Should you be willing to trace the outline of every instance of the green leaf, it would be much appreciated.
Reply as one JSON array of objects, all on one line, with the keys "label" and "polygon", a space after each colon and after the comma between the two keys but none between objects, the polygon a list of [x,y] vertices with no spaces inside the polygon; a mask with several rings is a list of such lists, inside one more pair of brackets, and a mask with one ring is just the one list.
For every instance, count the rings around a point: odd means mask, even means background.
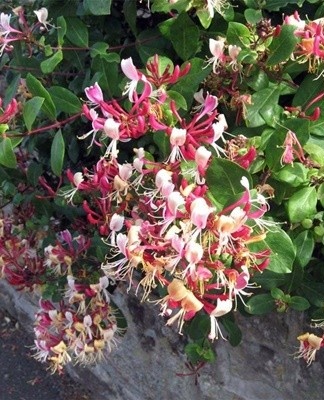
[{"label": "green leaf", "polygon": [[123,11],[125,19],[135,36],[137,33],[137,29],[136,25],[137,17],[137,8],[136,1],[132,0],[125,0],[123,6]]},{"label": "green leaf", "polygon": [[299,40],[297,36],[294,35],[294,31],[296,30],[296,26],[285,24],[281,26],[281,30],[279,36],[274,37],[269,47],[270,55],[267,61],[267,66],[274,66],[289,59]]},{"label": "green leaf", "polygon": [[266,121],[263,115],[269,114],[273,116],[276,114],[275,107],[277,106],[279,97],[279,90],[276,86],[271,88],[267,88],[253,94],[251,100],[252,104],[246,106],[247,110],[245,117],[246,125],[250,127],[257,127],[266,124]]},{"label": "green leaf", "polygon": [[203,341],[205,342],[201,345],[200,343],[190,343],[185,346],[185,352],[189,360],[192,364],[196,364],[201,361],[205,361],[210,362],[214,361],[215,357],[213,350],[212,350],[208,341]]},{"label": "green leaf", "polygon": [[39,80],[32,75],[33,74],[28,73],[26,80],[26,83],[29,90],[32,94],[34,96],[44,97],[44,101],[42,105],[42,111],[51,119],[55,120],[56,116],[56,108],[53,102],[49,93],[44,87]]},{"label": "green leaf", "polygon": [[307,298],[310,303],[318,307],[323,308],[324,306],[324,284],[319,282],[308,281],[304,281],[301,285],[300,289],[303,296]]},{"label": "green leaf", "polygon": [[303,311],[307,310],[310,306],[310,305],[309,301],[305,298],[300,296],[292,296],[289,303],[289,307],[295,310],[299,311]]},{"label": "green leaf", "polygon": [[37,186],[39,177],[40,177],[43,172],[43,168],[42,165],[36,162],[32,162],[28,167],[27,172],[27,179],[29,183],[33,186]]},{"label": "green leaf", "polygon": [[308,182],[308,170],[303,164],[299,163],[295,163],[292,165],[286,165],[276,173],[273,174],[273,177],[278,180],[284,182],[288,183],[290,186],[294,187],[298,187]]},{"label": "green leaf", "polygon": [[111,0],[83,0],[84,7],[89,10],[91,14],[96,15],[108,15],[110,14],[111,4]]},{"label": "green leaf", "polygon": [[56,176],[61,176],[63,166],[63,162],[65,153],[65,145],[63,137],[61,130],[58,130],[55,135],[52,143],[51,150],[51,157],[50,161],[52,170]]},{"label": "green leaf", "polygon": [[71,43],[79,47],[83,47],[87,48],[88,47],[88,43],[89,35],[87,26],[82,21],[81,19],[74,17],[68,17],[67,19],[66,17],[67,27],[66,36]]},{"label": "green leaf", "polygon": [[237,324],[228,317],[226,316],[225,316],[221,318],[221,323],[224,327],[228,334],[228,338],[229,342],[232,346],[237,346],[241,343],[242,339],[242,333],[240,329]]},{"label": "green leaf", "polygon": [[[292,102],[293,106],[298,106],[304,109],[313,100],[323,91],[323,79],[315,79],[317,75],[311,74],[307,74],[306,76],[300,85],[294,97]],[[307,113],[311,114],[311,113],[315,107],[321,105],[321,102],[317,102],[308,109]]]},{"label": "green leaf", "polygon": [[153,133],[153,139],[154,143],[158,146],[160,154],[161,154],[163,160],[164,159],[170,154],[170,142],[169,138],[165,133],[164,131],[158,131]]},{"label": "green leaf", "polygon": [[57,86],[52,86],[49,90],[49,92],[58,112],[62,111],[68,114],[75,114],[81,112],[82,105],[78,97],[73,93],[69,90],[63,87]]},{"label": "green leaf", "polygon": [[190,18],[187,13],[181,13],[177,18],[175,22],[170,29],[171,37],[171,41],[174,48],[178,55],[185,61],[191,57],[195,55],[198,50],[200,45],[199,40],[199,29]]},{"label": "green leaf", "polygon": [[270,264],[266,269],[278,273],[287,273],[291,272],[294,260],[296,255],[296,251],[294,246],[290,238],[285,231],[279,228],[272,228],[272,230],[267,232],[267,235],[265,240],[251,244],[249,247],[253,252],[257,251],[261,251],[267,249],[271,249]]},{"label": "green leaf", "polygon": [[23,109],[23,114],[24,122],[28,130],[29,131],[30,131],[35,120],[43,104],[45,98],[36,96],[26,102]]},{"label": "green leaf", "polygon": [[186,328],[186,333],[193,341],[197,341],[203,339],[207,337],[210,331],[210,318],[208,315],[204,314],[197,314],[188,324]]},{"label": "green leaf", "polygon": [[16,168],[17,164],[17,162],[15,154],[13,148],[12,143],[9,137],[5,137],[1,139],[0,140],[0,164],[1,164],[8,168]]},{"label": "green leaf", "polygon": [[322,183],[318,188],[318,199],[323,207],[324,207],[324,183]]},{"label": "green leaf", "polygon": [[250,43],[251,34],[248,28],[243,24],[236,22],[229,22],[227,31],[226,36],[228,44],[236,45],[241,47],[242,48],[248,47]]},{"label": "green leaf", "polygon": [[210,193],[216,202],[215,207],[223,207],[233,201],[234,201],[238,194],[242,193],[244,189],[240,181],[244,175],[248,179],[251,186],[252,186],[252,179],[248,172],[237,164],[226,159],[222,159],[217,157],[213,157],[212,161],[207,171],[206,180]]},{"label": "green leaf", "polygon": [[106,43],[104,42],[97,42],[91,47],[90,52],[90,54],[92,58],[93,58],[98,55],[107,55],[107,50],[109,47],[110,46]]},{"label": "green leaf", "polygon": [[272,288],[271,291],[271,295],[274,299],[278,300],[283,299],[285,295],[283,291],[281,289],[277,288]]},{"label": "green leaf", "polygon": [[261,10],[256,10],[252,8],[249,8],[244,11],[244,16],[247,22],[252,25],[255,25],[262,20],[263,17],[262,14]]},{"label": "green leaf", "polygon": [[311,231],[307,230],[306,230],[302,232],[295,238],[294,238],[293,242],[297,250],[296,255],[296,259],[295,261],[299,266],[304,267],[309,263],[312,257],[315,244],[313,235]]},{"label": "green leaf", "polygon": [[292,195],[287,202],[287,211],[289,218],[292,223],[300,222],[306,218],[309,218],[316,214],[317,194],[315,187],[307,187],[299,190]]},{"label": "green leaf", "polygon": [[172,90],[173,90],[181,94],[185,99],[189,108],[192,103],[193,99],[193,95],[197,90],[202,81],[203,81],[210,72],[210,68],[204,68],[205,62],[201,59],[196,58],[189,60],[191,67],[189,73],[180,80],[176,84],[172,86]]},{"label": "green leaf", "polygon": [[40,64],[42,72],[45,74],[49,74],[49,73],[53,72],[56,67],[63,59],[63,52],[60,50],[59,50],[55,53],[49,58],[45,60]]},{"label": "green leaf", "polygon": [[58,43],[59,47],[63,46],[64,42],[64,38],[66,34],[67,29],[67,25],[65,20],[63,16],[59,16],[57,19],[57,27]]},{"label": "green leaf", "polygon": [[173,90],[170,90],[166,92],[170,98],[171,99],[175,101],[177,109],[178,108],[180,108],[184,110],[187,110],[187,104],[185,98],[179,93]]},{"label": "green leaf", "polygon": [[100,77],[98,81],[99,84],[102,89],[107,92],[108,96],[111,97],[116,96],[120,94],[120,90],[118,86],[118,81],[119,83],[118,77],[119,55],[116,53],[111,53],[105,55],[101,54],[93,58],[92,63],[92,69],[96,72],[100,72]]},{"label": "green leaf", "polygon": [[255,315],[260,315],[268,313],[274,310],[275,308],[275,301],[271,294],[260,294],[258,295],[254,295],[247,301],[247,305],[244,309],[249,313]]},{"label": "green leaf", "polygon": [[[324,166],[324,146],[322,147],[310,141],[303,146],[303,147],[306,152],[307,152],[311,159],[317,163],[322,166]],[[324,122],[323,124],[323,129],[324,127]]]},{"label": "green leaf", "polygon": [[267,269],[261,273],[257,273],[253,278],[254,283],[255,282],[264,289],[271,289],[277,287],[283,286],[287,281],[289,278],[290,274],[282,273],[276,273],[270,270]]}]

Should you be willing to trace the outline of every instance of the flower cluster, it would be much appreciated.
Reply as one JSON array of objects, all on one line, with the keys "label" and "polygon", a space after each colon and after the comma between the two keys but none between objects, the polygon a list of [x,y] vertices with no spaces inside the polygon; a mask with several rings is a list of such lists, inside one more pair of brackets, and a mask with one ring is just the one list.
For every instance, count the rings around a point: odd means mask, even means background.
[{"label": "flower cluster", "polygon": [[[270,251],[266,248],[260,251],[251,251],[250,244],[266,239],[266,229],[262,219],[268,207],[266,199],[259,193],[251,194],[249,180],[243,175],[241,179],[241,194],[233,203],[223,207],[216,206],[210,198],[210,189],[206,175],[214,157],[227,156],[226,141],[222,136],[227,126],[225,117],[216,110],[218,98],[201,92],[195,96],[199,104],[195,108],[190,123],[180,116],[173,101],[168,98],[166,86],[181,76],[180,69],[176,67],[171,75],[170,67],[158,76],[158,58],[154,57],[147,67],[147,75],[136,69],[131,59],[123,60],[121,65],[124,72],[131,80],[125,90],[133,104],[128,112],[115,101],[106,103],[98,83],[86,89],[86,95],[94,108],[84,105],[84,113],[92,123],[92,130],[81,138],[93,134],[92,143],[100,144],[108,138],[105,154],[93,169],[75,173],[69,172],[68,177],[74,188],[62,193],[68,201],[77,194],[84,198],[83,207],[89,223],[95,225],[109,247],[108,255],[101,268],[109,279],[129,281],[129,287],[140,293],[143,301],[149,298],[152,292],[158,285],[165,288],[167,295],[155,301],[161,306],[161,314],[168,317],[167,325],[177,322],[180,334],[185,321],[192,319],[199,312],[204,313],[210,317],[210,340],[217,339],[220,331],[217,318],[236,309],[238,299],[253,294],[245,290],[250,287],[250,277],[256,271],[262,271],[268,266]],[[136,138],[156,130],[163,131],[169,143],[169,155],[162,161],[152,160],[142,148],[135,149],[134,161],[122,164],[118,162],[118,143]],[[166,123],[164,104],[169,104],[172,114],[172,126]],[[135,91],[140,81],[143,85],[141,92]],[[225,146],[216,143],[220,138],[225,142]],[[98,132],[100,136],[100,142],[96,137]]]},{"label": "flower cluster", "polygon": [[1,12],[0,17],[0,55],[1,57],[4,51],[9,52],[13,50],[13,42],[25,42],[29,47],[33,41],[33,34],[37,29],[41,31],[47,29],[47,26],[50,25],[47,20],[48,15],[48,11],[45,7],[34,11],[38,21],[31,26],[25,16],[25,12],[24,7],[20,6],[12,10],[17,18],[18,26],[14,28],[11,24],[12,15]]},{"label": "flower cluster", "polygon": [[105,277],[100,278],[98,282],[93,284],[78,284],[73,276],[67,276],[67,288],[62,299],[58,305],[46,300],[40,300],[40,309],[37,313],[34,331],[36,336],[34,350],[36,359],[42,362],[49,362],[52,372],[61,372],[65,364],[71,361],[84,365],[99,362],[106,358],[116,343],[116,338],[119,334],[116,317],[110,303],[109,294],[107,290],[109,280]]},{"label": "flower cluster", "polygon": [[300,63],[304,63],[308,62],[308,71],[311,73],[319,73],[320,77],[324,71],[321,67],[324,59],[324,41],[323,20],[321,19],[313,21],[306,21],[301,19],[297,11],[292,15],[286,16],[284,20],[284,24],[296,26],[295,35],[300,38],[300,42],[298,43],[297,48],[294,52],[293,57]]}]

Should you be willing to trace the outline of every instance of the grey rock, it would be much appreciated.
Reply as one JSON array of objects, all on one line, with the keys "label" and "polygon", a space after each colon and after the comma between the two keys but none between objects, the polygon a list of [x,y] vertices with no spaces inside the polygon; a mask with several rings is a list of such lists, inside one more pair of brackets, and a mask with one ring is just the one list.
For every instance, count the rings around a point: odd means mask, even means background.
[{"label": "grey rock", "polygon": [[[288,400],[292,398],[296,400],[322,400],[324,388],[323,372],[324,358],[319,354],[316,361],[309,367],[301,360],[294,359],[293,355],[298,347],[296,336],[310,329],[305,325],[303,314],[292,311],[284,314],[274,313],[266,316],[245,318],[237,313],[237,320],[244,334],[242,344],[234,348],[226,341],[220,340],[216,343],[217,361],[200,370],[200,376],[197,382],[186,368],[183,350],[187,340],[172,328],[164,325],[165,321],[158,314],[158,309],[153,305],[141,304],[135,296],[125,296],[122,290],[116,290],[112,299],[123,311],[128,321],[128,331],[117,347],[111,354],[106,363],[87,368],[69,366],[68,371],[72,378],[87,384],[88,389],[92,391],[96,400],[165,400],[173,399],[180,400]],[[0,307],[4,307],[25,326],[31,330],[35,312],[37,308],[37,296],[18,292],[4,282],[0,282]]]}]

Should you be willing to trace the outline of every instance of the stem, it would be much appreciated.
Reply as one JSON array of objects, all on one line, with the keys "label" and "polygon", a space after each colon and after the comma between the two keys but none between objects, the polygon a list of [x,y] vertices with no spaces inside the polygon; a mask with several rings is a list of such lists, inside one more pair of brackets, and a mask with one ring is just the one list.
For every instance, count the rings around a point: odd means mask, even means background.
[{"label": "stem", "polygon": [[[52,129],[58,128],[68,123],[73,121],[78,118],[82,115],[81,111],[80,113],[75,114],[68,118],[62,121],[58,121],[50,125],[45,126],[40,128],[35,129],[26,133],[20,134],[14,134],[8,136],[12,137],[22,137],[29,136],[44,132],[49,130]],[[10,132],[7,132],[7,134],[10,134]]]}]

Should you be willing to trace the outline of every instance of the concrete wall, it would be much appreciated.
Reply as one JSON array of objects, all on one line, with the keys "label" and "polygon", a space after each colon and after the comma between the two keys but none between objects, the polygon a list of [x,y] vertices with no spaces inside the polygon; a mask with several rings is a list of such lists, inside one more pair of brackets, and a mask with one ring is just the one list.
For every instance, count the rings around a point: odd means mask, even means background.
[{"label": "concrete wall", "polygon": [[[298,347],[296,336],[308,329],[303,322],[303,316],[299,313],[291,312],[281,315],[275,313],[264,317],[256,317],[244,318],[237,315],[244,335],[242,344],[235,348],[222,340],[216,343],[217,361],[201,370],[201,374],[197,385],[193,376],[179,377],[175,374],[189,372],[184,365],[185,358],[182,354],[185,338],[178,335],[173,328],[166,327],[162,318],[158,316],[158,309],[153,306],[140,304],[136,298],[123,296],[120,291],[116,291],[112,298],[123,310],[129,322],[128,332],[115,351],[111,354],[107,363],[88,368],[74,367],[68,368],[68,372],[76,381],[81,380],[94,394],[95,400],[247,400],[322,400],[324,396],[324,381],[323,377],[324,355],[319,354],[317,361],[307,368],[303,361],[293,359],[292,355]],[[0,307],[5,308],[31,331],[34,313],[37,307],[37,298],[29,294],[17,292],[4,282],[0,281]]]}]

